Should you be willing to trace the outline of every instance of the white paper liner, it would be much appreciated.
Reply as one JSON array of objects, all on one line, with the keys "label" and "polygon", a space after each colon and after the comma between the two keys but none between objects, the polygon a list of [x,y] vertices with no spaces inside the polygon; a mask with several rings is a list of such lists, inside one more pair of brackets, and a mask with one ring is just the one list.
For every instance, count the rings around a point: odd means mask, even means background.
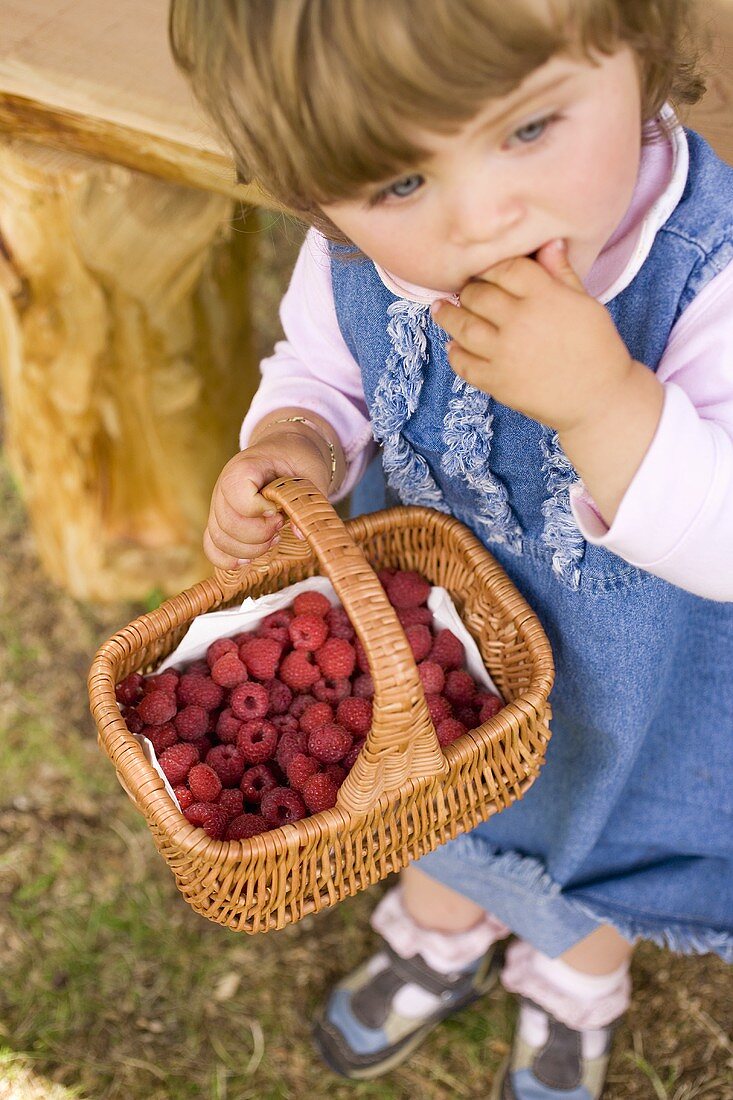
[{"label": "white paper liner", "polygon": [[[275,593],[257,598],[246,597],[239,607],[203,614],[195,618],[176,649],[169,654],[156,670],[156,674],[168,668],[181,668],[205,656],[209,646],[216,639],[229,637],[247,631],[254,631],[263,618],[275,611],[291,605],[296,596],[305,591],[318,591],[327,597],[334,607],[341,604],[331,582],[327,578],[316,576],[296,583]],[[462,642],[465,650],[465,666],[475,681],[496,695],[500,695],[485,667],[476,643],[465,627],[446,589],[434,585],[426,602],[433,615],[435,629],[449,628]],[[151,742],[144,735],[134,734],[148,761],[161,778],[170,797],[178,805],[171,786],[158,762]]]}]

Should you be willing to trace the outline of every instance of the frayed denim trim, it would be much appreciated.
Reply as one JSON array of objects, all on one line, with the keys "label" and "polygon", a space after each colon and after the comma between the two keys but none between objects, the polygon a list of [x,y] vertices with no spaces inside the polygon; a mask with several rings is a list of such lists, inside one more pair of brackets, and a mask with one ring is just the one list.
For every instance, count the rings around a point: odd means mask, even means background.
[{"label": "frayed denim trim", "polygon": [[733,935],[723,932],[682,923],[661,924],[659,920],[646,920],[599,907],[566,893],[557,881],[550,876],[542,862],[530,856],[524,856],[513,850],[497,853],[486,840],[473,836],[469,833],[454,840],[453,844],[460,843],[460,859],[468,864],[509,880],[537,896],[538,902],[560,900],[571,910],[600,924],[610,924],[625,938],[631,942],[641,938],[680,954],[702,954],[714,952],[728,962],[733,962]]},{"label": "frayed denim trim", "polygon": [[382,461],[388,485],[404,504],[431,507],[446,514],[449,510],[441,490],[435,481],[424,458],[414,450],[401,435],[397,434],[384,440]]},{"label": "frayed denim trim", "polygon": [[642,919],[620,916],[616,912],[610,913],[575,898],[567,898],[568,902],[590,918],[611,925],[626,939],[632,942],[643,938],[675,953],[685,955],[715,953],[727,963],[733,963],[733,935],[682,923],[660,926],[658,922],[651,923]]},{"label": "frayed denim trim", "polygon": [[440,488],[434,479],[424,458],[415,451],[401,434],[404,425],[417,408],[424,378],[423,372],[428,356],[426,328],[429,317],[428,306],[400,299],[388,306],[389,323],[387,330],[392,346],[384,371],[376,386],[372,414],[372,428],[375,439],[383,445],[382,461],[388,485],[403,503],[431,507],[443,512],[449,511]]},{"label": "frayed denim trim", "polygon": [[569,488],[578,479],[575,471],[560,445],[557,433],[550,428],[545,427],[540,442],[543,458],[542,468],[550,495],[543,503],[542,512],[545,519],[542,541],[551,552],[553,572],[572,590],[578,590],[580,583],[580,564],[585,552],[585,541],[576,524],[570,507]]},{"label": "frayed denim trim", "polygon": [[507,490],[501,481],[489,470],[489,459],[493,434],[492,415],[489,410],[491,397],[456,375],[452,387],[453,394],[445,416],[442,438],[445,448],[441,460],[441,468],[449,476],[462,476],[478,498],[473,521],[484,529],[485,537],[490,541],[503,544],[514,554],[522,553],[522,533],[509,504]]}]

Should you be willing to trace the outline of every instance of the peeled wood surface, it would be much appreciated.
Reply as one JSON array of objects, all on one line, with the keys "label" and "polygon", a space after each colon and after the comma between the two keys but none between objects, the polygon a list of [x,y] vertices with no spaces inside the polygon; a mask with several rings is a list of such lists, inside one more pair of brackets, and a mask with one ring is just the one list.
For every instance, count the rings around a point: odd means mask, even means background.
[{"label": "peeled wood surface", "polygon": [[[99,0],[2,0],[0,7],[0,128],[49,144],[99,156],[167,178],[261,203],[260,191],[235,186],[231,161],[171,60],[167,42],[167,0],[118,0],[112,5]],[[702,132],[722,155],[733,163],[733,0],[699,0],[713,40],[711,88],[702,104],[690,113],[690,123]]]},{"label": "peeled wood surface", "polygon": [[232,161],[172,60],[167,43],[168,0],[119,0],[111,5],[98,0],[2,0],[0,7],[0,129],[54,145],[99,156],[167,178],[235,196],[249,202],[262,202],[259,190],[236,185]]},{"label": "peeled wood surface", "polygon": [[257,382],[252,365],[247,288],[255,236],[230,229],[231,201],[221,196],[173,184],[102,161],[14,140],[0,145],[0,368],[6,424],[6,450],[30,514],[38,552],[48,575],[80,599],[140,598],[156,587],[169,594],[207,573],[200,544],[212,489],[220,469],[236,449],[237,428]]}]

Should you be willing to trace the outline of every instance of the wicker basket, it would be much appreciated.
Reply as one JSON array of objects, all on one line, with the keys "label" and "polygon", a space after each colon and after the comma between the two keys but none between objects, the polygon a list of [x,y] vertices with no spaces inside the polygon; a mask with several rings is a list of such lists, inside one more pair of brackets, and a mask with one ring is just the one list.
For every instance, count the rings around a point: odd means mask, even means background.
[{"label": "wicker basket", "polygon": [[[238,572],[218,572],[120,630],[98,650],[87,683],[100,743],[115,765],[121,783],[147,820],[159,851],[171,866],[181,893],[197,912],[234,930],[255,933],[279,928],[354,894],[503,809],[526,792],[543,764],[549,733],[549,696],[554,674],[551,649],[537,618],[498,564],[469,530],[453,518],[426,508],[397,507],[343,523],[323,496],[306,479],[278,479],[262,492],[298,526],[307,541],[298,540],[286,526],[276,547]],[[374,680],[373,725],[363,749],[340,789],[336,807],[247,840],[217,841],[187,822],[126,726],[115,699],[114,685],[133,671],[149,672],[177,646],[195,616],[277,590],[319,572],[330,579],[365,648]],[[440,750],[409,644],[370,564],[418,571],[449,592],[507,705],[494,718]]]}]

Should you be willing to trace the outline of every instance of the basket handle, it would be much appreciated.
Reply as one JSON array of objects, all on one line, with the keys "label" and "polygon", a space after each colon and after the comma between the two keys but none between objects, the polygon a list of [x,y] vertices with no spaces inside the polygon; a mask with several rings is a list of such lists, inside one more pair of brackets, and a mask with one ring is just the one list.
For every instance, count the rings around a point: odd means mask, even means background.
[{"label": "basket handle", "polygon": [[[337,806],[351,815],[370,811],[381,796],[402,786],[407,780],[447,774],[447,766],[428,710],[413,654],[401,625],[381,585],[360,547],[355,543],[339,516],[321,492],[306,478],[278,478],[262,489],[262,495],[282,510],[301,531],[319,561],[323,574],[330,579],[365,650],[374,683],[372,726],[364,746],[339,791]],[[231,592],[242,572],[216,569],[215,578],[225,592]]]}]

